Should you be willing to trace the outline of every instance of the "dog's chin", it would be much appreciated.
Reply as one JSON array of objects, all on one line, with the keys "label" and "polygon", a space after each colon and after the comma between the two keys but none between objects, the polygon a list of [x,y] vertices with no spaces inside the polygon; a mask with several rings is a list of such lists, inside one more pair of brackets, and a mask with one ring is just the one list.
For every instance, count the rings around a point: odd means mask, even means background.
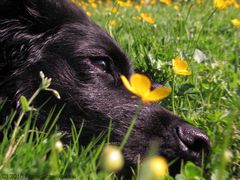
[{"label": "dog's chin", "polygon": [[172,164],[169,168],[169,174],[174,177],[175,177],[175,175],[180,173],[182,164],[184,163],[181,163],[185,161],[179,160],[178,160]]}]

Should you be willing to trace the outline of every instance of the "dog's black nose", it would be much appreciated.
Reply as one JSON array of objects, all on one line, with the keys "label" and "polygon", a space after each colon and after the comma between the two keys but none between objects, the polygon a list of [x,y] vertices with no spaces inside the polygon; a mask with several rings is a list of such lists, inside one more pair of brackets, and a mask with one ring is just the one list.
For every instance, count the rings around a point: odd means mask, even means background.
[{"label": "dog's black nose", "polygon": [[188,124],[182,124],[176,128],[177,136],[179,137],[180,143],[180,147],[181,151],[189,153],[198,154],[202,153],[203,149],[205,152],[209,150],[210,146],[210,141],[207,135],[205,134],[200,130]]}]

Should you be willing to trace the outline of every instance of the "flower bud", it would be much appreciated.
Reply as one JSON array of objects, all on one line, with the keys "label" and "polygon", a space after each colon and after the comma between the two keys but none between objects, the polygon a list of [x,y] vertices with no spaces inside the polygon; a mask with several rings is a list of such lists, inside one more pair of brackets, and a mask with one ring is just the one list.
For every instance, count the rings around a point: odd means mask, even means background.
[{"label": "flower bud", "polygon": [[155,180],[164,180],[168,174],[168,165],[166,159],[160,156],[154,156],[147,159],[143,162],[142,171],[142,177],[144,177],[144,179]]},{"label": "flower bud", "polygon": [[43,73],[41,70],[39,74],[41,79],[44,79],[45,77],[44,73]]},{"label": "flower bud", "polygon": [[231,160],[233,156],[232,152],[230,150],[226,150],[224,153],[225,160],[228,162],[231,162]]},{"label": "flower bud", "polygon": [[116,172],[122,169],[122,168],[124,164],[124,159],[122,153],[117,146],[109,145],[107,145],[103,150],[102,152],[100,162],[101,160],[101,165],[102,169],[108,172]]},{"label": "flower bud", "polygon": [[60,140],[55,143],[55,147],[58,152],[62,152],[63,150],[63,145],[61,141]]},{"label": "flower bud", "polygon": [[57,99],[61,99],[59,92],[56,90],[54,90],[52,91],[54,95]]}]

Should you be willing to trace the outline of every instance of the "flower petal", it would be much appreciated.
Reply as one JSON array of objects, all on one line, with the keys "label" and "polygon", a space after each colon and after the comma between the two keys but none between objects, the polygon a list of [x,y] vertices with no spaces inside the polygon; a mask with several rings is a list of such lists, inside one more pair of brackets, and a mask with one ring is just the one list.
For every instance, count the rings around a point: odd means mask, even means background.
[{"label": "flower petal", "polygon": [[231,20],[232,24],[235,26],[240,26],[240,19],[235,19]]},{"label": "flower petal", "polygon": [[172,59],[172,63],[173,67],[177,66],[177,63],[179,60],[180,59],[178,55],[175,59]]},{"label": "flower petal", "polygon": [[193,74],[189,71],[188,70],[188,66],[187,62],[183,60],[178,56],[174,59],[172,59],[173,70],[175,74],[182,75],[190,75]]},{"label": "flower petal", "polygon": [[159,87],[161,88],[157,88],[150,92],[150,94],[146,97],[144,99],[145,102],[150,101],[157,101],[163,99],[168,96],[171,91],[171,88],[165,87]]},{"label": "flower petal", "polygon": [[134,93],[134,91],[132,87],[127,78],[123,75],[120,76],[120,77],[124,85],[130,92]]},{"label": "flower petal", "polygon": [[172,60],[173,68],[177,69],[181,69],[181,70],[189,68],[188,67],[188,66],[187,62],[179,58],[181,57],[177,56],[176,58]]},{"label": "flower petal", "polygon": [[141,97],[145,97],[146,96],[150,93],[151,83],[151,82],[147,76],[140,74],[136,73],[131,76],[130,81],[131,85],[135,92],[134,93],[139,96]]},{"label": "flower petal", "polygon": [[174,73],[180,75],[191,75],[192,73],[192,72],[185,70],[180,70],[174,69]]},{"label": "flower petal", "polygon": [[188,66],[187,62],[183,61],[179,61],[178,66],[179,69],[187,69],[188,67]]}]

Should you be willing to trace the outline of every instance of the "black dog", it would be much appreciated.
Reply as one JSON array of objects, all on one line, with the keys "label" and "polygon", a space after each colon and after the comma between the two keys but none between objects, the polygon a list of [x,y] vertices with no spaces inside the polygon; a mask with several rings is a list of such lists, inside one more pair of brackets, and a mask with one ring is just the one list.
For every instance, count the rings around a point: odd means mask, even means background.
[{"label": "black dog", "polygon": [[[97,135],[108,128],[109,123],[112,119],[112,127],[111,142],[116,145],[121,142],[128,128],[137,106],[137,101],[130,98],[131,94],[125,89],[120,80],[120,74],[130,77],[134,73],[131,63],[113,39],[102,29],[89,19],[82,9],[65,0],[1,0],[0,5],[0,95],[1,99],[8,98],[12,107],[18,102],[20,96],[24,95],[29,98],[38,87],[40,83],[39,78],[39,71],[43,71],[47,77],[52,77],[52,88],[58,90],[62,98],[59,100],[53,97],[44,108],[39,119],[39,124],[43,123],[50,108],[56,105],[61,107],[65,104],[64,110],[58,122],[61,131],[71,132],[70,117],[80,129],[83,119],[85,123],[80,142],[85,145],[93,136]],[[202,132],[187,123],[162,107],[153,104],[142,108],[134,129],[124,150],[124,155],[128,165],[135,165],[138,155],[144,156],[151,141],[159,142],[159,153],[169,160],[178,158],[191,161],[200,164],[202,149],[207,150],[209,146],[209,138]],[[44,103],[52,94],[43,92],[35,102],[36,107]]]}]

